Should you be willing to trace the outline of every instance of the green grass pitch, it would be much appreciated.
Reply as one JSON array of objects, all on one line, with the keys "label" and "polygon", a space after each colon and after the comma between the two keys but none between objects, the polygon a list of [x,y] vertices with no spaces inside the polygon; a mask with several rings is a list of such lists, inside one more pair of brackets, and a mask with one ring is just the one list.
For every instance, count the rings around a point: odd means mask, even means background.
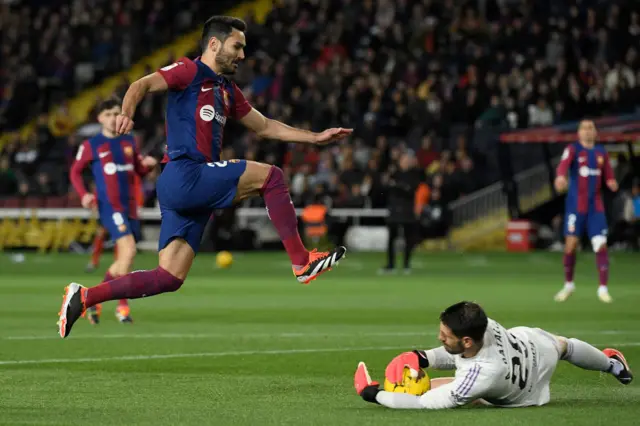
[{"label": "green grass pitch", "polygon": [[[15,264],[0,252],[0,425],[377,425],[381,424],[478,425],[640,425],[640,383],[624,387],[608,375],[586,371],[561,363],[552,382],[552,403],[545,407],[521,409],[467,408],[437,412],[396,411],[365,403],[353,391],[353,373],[359,360],[367,361],[373,378],[381,379],[387,362],[397,353],[409,349],[435,347],[439,312],[450,304],[466,298],[480,302],[491,317],[507,326],[535,326],[588,341],[601,348],[611,345],[623,350],[632,366],[640,366],[640,281],[637,255],[613,253],[611,267],[612,306],[600,303],[596,297],[597,274],[593,254],[580,254],[576,273],[577,293],[563,305],[552,301],[563,280],[560,254],[417,254],[413,276],[376,276],[383,254],[351,254],[334,270],[308,286],[298,285],[291,274],[285,253],[236,254],[232,269],[217,271],[213,255],[199,254],[189,278],[179,292],[131,302],[134,325],[118,325],[113,314],[114,302],[104,305],[102,323],[95,328],[82,318],[66,341],[57,337],[56,322],[64,285],[73,280],[91,286],[99,281],[112,255],[105,255],[100,272],[89,275],[82,272],[88,257],[67,254],[41,255],[27,253],[24,263]],[[137,258],[135,269],[155,267],[156,256],[148,253]]]}]

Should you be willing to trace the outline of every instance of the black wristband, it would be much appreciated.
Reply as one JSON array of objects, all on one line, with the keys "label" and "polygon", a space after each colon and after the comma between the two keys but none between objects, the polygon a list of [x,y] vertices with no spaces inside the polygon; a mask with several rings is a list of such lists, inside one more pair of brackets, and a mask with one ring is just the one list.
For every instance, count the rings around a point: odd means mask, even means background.
[{"label": "black wristband", "polygon": [[366,387],[365,387],[361,393],[361,396],[365,401],[374,403],[379,404],[379,403],[376,399],[377,394],[381,391],[380,390],[377,385],[370,385]]},{"label": "black wristband", "polygon": [[419,364],[420,368],[425,369],[429,367],[429,362],[426,353],[426,351],[418,350],[414,350],[413,352],[418,356]]}]

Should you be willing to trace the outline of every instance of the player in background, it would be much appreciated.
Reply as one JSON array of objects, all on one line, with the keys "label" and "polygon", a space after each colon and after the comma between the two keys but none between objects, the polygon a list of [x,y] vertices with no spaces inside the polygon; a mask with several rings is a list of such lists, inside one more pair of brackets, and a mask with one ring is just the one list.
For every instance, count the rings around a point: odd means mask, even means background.
[{"label": "player in background", "polygon": [[[85,272],[90,273],[94,272],[99,267],[100,261],[104,248],[104,244],[108,239],[109,234],[105,228],[100,225],[94,238],[91,248],[91,256],[90,261],[85,268]],[[135,176],[134,191],[136,195],[138,207],[143,207],[144,203],[144,195],[142,191],[140,175],[136,174]],[[113,253],[114,257],[117,257],[117,246],[113,245]],[[95,194],[95,186],[92,190]]]},{"label": "player in background", "polygon": [[245,160],[219,161],[225,126],[227,119],[235,119],[264,139],[322,145],[343,139],[352,133],[352,129],[334,128],[318,133],[294,128],[264,116],[249,104],[238,87],[225,76],[234,74],[244,56],[246,24],[240,19],[215,15],[204,24],[201,42],[202,56],[193,60],[184,58],[134,82],[125,95],[122,112],[117,118],[117,134],[126,134],[132,130],[135,108],[147,93],[168,91],[166,114],[168,155],[169,159],[157,183],[157,191],[162,217],[159,245],[159,265],[155,270],[140,271],[88,288],[72,283],[66,287],[59,318],[59,333],[64,339],[85,309],[107,300],[140,298],[178,290],[186,278],[198,250],[204,228],[213,210],[228,207],[249,197],[262,196],[265,202],[268,216],[279,234],[292,265],[293,273],[298,282],[307,284],[336,265],[346,252],[345,247],[338,247],[329,252],[308,251],[302,243],[297,227],[297,217],[282,170],[276,166]]},{"label": "player in background", "polygon": [[580,237],[586,232],[591,241],[592,247],[596,255],[596,261],[599,277],[598,298],[605,303],[611,303],[612,299],[608,290],[609,264],[607,245],[607,224],[602,193],[602,181],[613,193],[619,189],[611,167],[608,154],[604,147],[596,144],[597,130],[593,120],[581,120],[578,130],[578,142],[571,144],[565,149],[556,171],[555,188],[560,193],[568,190],[565,203],[565,245],[563,262],[565,275],[565,286],[555,296],[555,301],[564,302],[575,291],[574,274],[576,259],[576,251]]},{"label": "player in background", "polygon": [[[102,127],[100,133],[82,144],[79,149],[70,173],[71,182],[81,199],[82,206],[89,209],[97,208],[102,226],[115,242],[115,259],[105,275],[103,282],[107,282],[124,275],[130,271],[136,252],[136,242],[140,237],[140,225],[137,217],[138,209],[134,188],[135,175],[144,176],[158,163],[154,157],[143,158],[138,154],[133,136],[129,134],[120,135],[116,134],[116,118],[121,112],[120,102],[116,99],[108,99],[98,106],[98,120]],[[127,298],[121,297],[116,310],[116,317],[123,323],[132,321]],[[91,169],[96,189],[96,195],[87,191],[81,174],[88,165]],[[101,304],[96,304],[88,310],[88,319],[95,324],[99,322],[101,311]]]},{"label": "player in background", "polygon": [[564,360],[583,369],[609,373],[626,386],[634,379],[623,354],[614,349],[599,350],[587,343],[574,338],[556,336],[538,328],[518,327],[507,329],[487,316],[479,305],[469,302],[460,302],[444,310],[440,316],[439,339],[443,346],[435,349],[406,352],[395,357],[386,368],[385,377],[393,383],[401,383],[404,368],[408,367],[417,373],[421,369],[431,368],[443,370],[456,369],[454,379],[439,381],[435,388],[420,396],[382,391],[378,387],[378,383],[371,381],[365,363],[359,363],[354,379],[355,390],[366,401],[376,403],[390,408],[407,409],[436,409],[453,408],[477,401],[483,404],[501,407],[520,407],[544,405],[550,401],[550,381],[559,360]]}]

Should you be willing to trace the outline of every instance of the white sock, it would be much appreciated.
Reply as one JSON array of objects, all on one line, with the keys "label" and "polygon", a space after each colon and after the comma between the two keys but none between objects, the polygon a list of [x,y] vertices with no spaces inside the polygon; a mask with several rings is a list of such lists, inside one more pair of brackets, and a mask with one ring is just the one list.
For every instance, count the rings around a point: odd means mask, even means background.
[{"label": "white sock", "polygon": [[566,290],[573,291],[575,290],[575,286],[574,282],[566,282],[564,286],[565,291]]},{"label": "white sock", "polygon": [[608,286],[604,285],[600,285],[598,288],[598,295],[605,293],[608,293]]},{"label": "white sock", "polygon": [[[607,357],[603,352],[589,344],[580,340],[573,338],[567,339],[567,351],[562,359],[567,361],[574,365],[584,369],[606,372],[610,372],[616,374],[613,370],[617,368],[613,361],[617,361]],[[620,370],[615,370],[619,373]]]},{"label": "white sock", "polygon": [[610,359],[611,361],[611,368],[609,372],[615,376],[618,376],[624,369],[624,365],[619,361],[615,359]]}]

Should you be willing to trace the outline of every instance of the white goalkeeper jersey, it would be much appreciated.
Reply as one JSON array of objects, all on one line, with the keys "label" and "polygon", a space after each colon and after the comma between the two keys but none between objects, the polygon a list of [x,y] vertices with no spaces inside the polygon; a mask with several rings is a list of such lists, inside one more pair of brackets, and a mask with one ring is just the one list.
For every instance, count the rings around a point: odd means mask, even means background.
[{"label": "white goalkeeper jersey", "polygon": [[451,355],[442,347],[424,352],[432,369],[456,369],[454,381],[419,396],[381,391],[377,394],[376,399],[380,404],[392,408],[418,408],[431,409],[454,408],[477,400],[497,406],[508,407],[517,407],[546,404],[549,400],[549,383],[560,356],[560,350],[555,339],[548,333],[537,328],[518,327],[507,330],[494,320],[489,319],[482,349],[473,358],[464,358],[460,355]]}]

